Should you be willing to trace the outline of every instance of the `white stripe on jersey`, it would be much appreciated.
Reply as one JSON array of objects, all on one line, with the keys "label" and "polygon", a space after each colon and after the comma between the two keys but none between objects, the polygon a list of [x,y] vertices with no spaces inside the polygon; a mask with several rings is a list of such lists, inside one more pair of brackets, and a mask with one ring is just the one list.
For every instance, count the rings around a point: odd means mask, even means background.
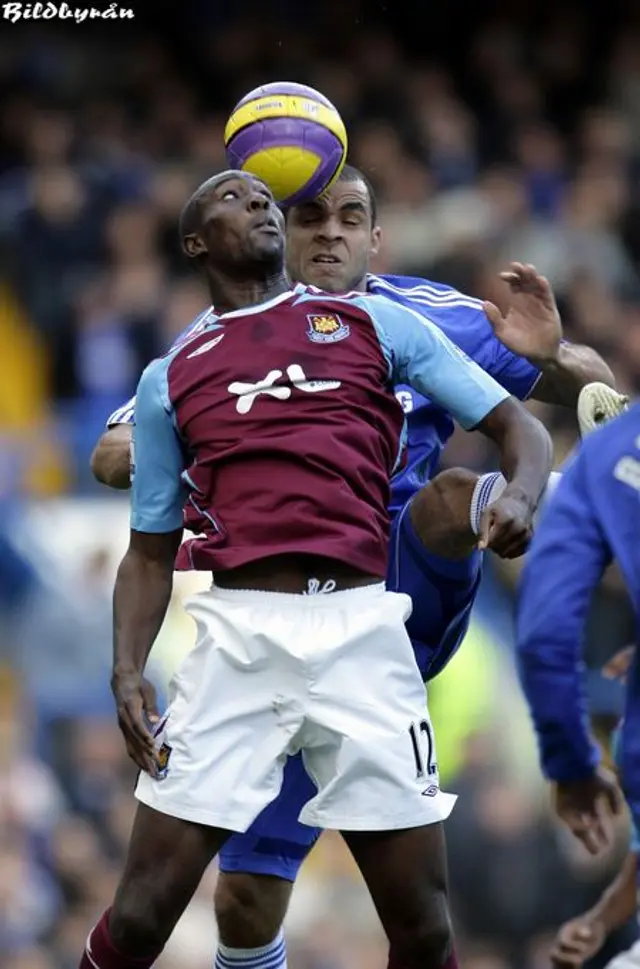
[{"label": "white stripe on jersey", "polygon": [[115,410],[109,417],[106,423],[107,428],[109,428],[121,424],[132,424],[134,420],[135,397],[128,400],[125,404]]},{"label": "white stripe on jersey", "polygon": [[213,306],[211,306],[206,310],[184,331],[175,339],[170,348],[170,352],[178,347],[182,346],[205,329],[215,315]]},{"label": "white stripe on jersey", "polygon": [[458,306],[463,306],[482,311],[482,301],[454,290],[442,292],[425,282],[411,287],[399,287],[386,280],[374,275],[367,276],[367,282],[388,291],[420,302],[424,304],[446,308]]},{"label": "white stripe on jersey", "polygon": [[[432,298],[421,293],[409,292],[405,290],[396,290],[396,294],[405,296],[411,304],[417,304],[428,307],[432,309],[453,310],[460,308],[472,309],[475,312],[482,312],[482,304],[471,299],[466,300],[462,299],[443,300],[439,301]],[[370,295],[378,295],[384,297],[390,298],[390,292],[378,291]],[[407,304],[400,301],[401,306]]]},{"label": "white stripe on jersey", "polygon": [[371,283],[380,288],[382,292],[367,290],[366,292],[352,291],[336,294],[330,294],[312,285],[305,286],[307,292],[316,293],[323,299],[346,299],[361,298],[368,295],[379,296],[383,297],[389,293],[407,297],[412,301],[422,305],[446,309],[460,307],[464,307],[476,310],[482,310],[483,305],[481,300],[462,294],[455,290],[444,292],[437,291],[426,283],[411,287],[404,288],[398,287],[381,278],[371,274],[367,276],[367,284]]}]

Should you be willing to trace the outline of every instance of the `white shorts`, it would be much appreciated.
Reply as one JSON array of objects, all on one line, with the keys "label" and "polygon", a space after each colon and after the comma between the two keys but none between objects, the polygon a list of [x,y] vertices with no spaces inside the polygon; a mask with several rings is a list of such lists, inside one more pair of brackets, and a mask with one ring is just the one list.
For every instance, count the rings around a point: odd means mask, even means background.
[{"label": "white shorts", "polygon": [[245,832],[263,808],[279,795],[286,757],[302,749],[305,766],[319,791],[302,810],[299,821],[312,826],[349,831],[375,831],[416,827],[444,820],[452,809],[456,797],[440,791],[425,691],[404,624],[412,609],[409,596],[387,592],[382,584],[315,596],[214,589],[189,598],[184,605],[197,624],[197,644],[178,669],[171,683],[171,701],[157,738],[160,761],[164,766],[159,779],[141,774],[136,791],[137,798],[154,809],[176,817],[237,832]]}]

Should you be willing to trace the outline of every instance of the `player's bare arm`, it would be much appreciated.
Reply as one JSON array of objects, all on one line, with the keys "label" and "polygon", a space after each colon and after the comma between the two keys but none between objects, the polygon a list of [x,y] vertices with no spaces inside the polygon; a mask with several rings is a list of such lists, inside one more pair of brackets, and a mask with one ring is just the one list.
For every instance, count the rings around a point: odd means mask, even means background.
[{"label": "player's bare arm", "polygon": [[501,470],[508,483],[501,497],[484,511],[478,545],[482,549],[491,549],[504,558],[514,558],[523,554],[531,538],[534,514],[547,482],[553,459],[552,443],[548,433],[542,424],[527,411],[525,407],[513,398],[508,398],[492,410],[476,428],[492,440],[499,448]]},{"label": "player's bare arm", "polygon": [[615,379],[609,367],[596,351],[586,346],[563,342],[562,322],[551,287],[547,279],[538,273],[533,265],[515,262],[499,276],[510,288],[510,307],[505,317],[493,303],[485,303],[484,307],[496,335],[512,352],[527,359],[540,370],[542,375],[531,394],[535,399],[565,406],[575,406],[580,392],[589,383],[600,382],[615,388]]},{"label": "player's bare arm", "polygon": [[145,534],[131,529],[129,547],[119,567],[114,590],[114,631],[112,687],[116,703],[119,724],[124,736],[128,754],[142,770],[153,775],[155,770],[153,737],[149,727],[157,717],[153,695],[143,678],[143,673],[150,651],[164,620],[172,592],[174,560],[182,537],[182,529],[164,534]]},{"label": "player's bare arm", "polygon": [[91,470],[97,481],[111,488],[119,490],[126,490],[130,488],[130,451],[132,436],[132,424],[120,424],[108,429],[100,438],[91,456]]},{"label": "player's bare arm", "polygon": [[555,939],[551,954],[552,964],[559,969],[577,969],[600,950],[611,933],[626,923],[637,911],[637,883],[638,855],[632,851],[626,856],[619,874],[603,893],[594,906],[588,911],[562,925]]}]

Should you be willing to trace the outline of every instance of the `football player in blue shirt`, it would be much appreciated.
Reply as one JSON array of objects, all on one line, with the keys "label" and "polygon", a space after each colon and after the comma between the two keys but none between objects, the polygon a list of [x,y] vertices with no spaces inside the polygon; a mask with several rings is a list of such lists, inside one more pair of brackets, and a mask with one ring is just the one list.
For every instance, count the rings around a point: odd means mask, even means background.
[{"label": "football player in blue shirt", "polygon": [[[323,198],[291,210],[287,215],[288,265],[292,278],[332,292],[367,290],[409,307],[428,318],[512,394],[575,407],[581,388],[595,381],[613,385],[611,371],[594,351],[563,342],[561,323],[549,285],[530,267],[516,264],[502,277],[511,289],[511,309],[504,318],[496,308],[437,283],[415,278],[371,275],[367,266],[382,242],[373,190],[361,172],[347,165],[336,185]],[[424,679],[431,679],[444,667],[463,639],[480,578],[482,549],[489,547],[505,557],[523,554],[535,509],[498,501],[506,483],[499,472],[481,476],[460,468],[437,472],[442,451],[455,426],[449,414],[408,388],[396,388],[408,422],[407,466],[393,481],[391,509],[394,515],[388,585],[413,597],[414,609],[408,627]],[[300,808],[314,790],[297,757],[289,762],[281,796],[267,808],[246,834],[232,837],[219,856],[221,873],[216,892],[216,910],[221,942],[217,957],[218,969],[281,969],[286,959],[281,927],[297,872],[320,833],[297,822]],[[129,402],[112,416],[91,461],[95,476],[108,486],[126,488],[129,484],[129,447],[134,403]],[[206,324],[208,309],[178,339],[189,338]],[[491,504],[493,517],[485,516],[487,532],[478,534],[483,513]]]},{"label": "football player in blue shirt", "polygon": [[[542,768],[546,777],[557,783],[557,813],[592,853],[599,852],[608,839],[602,804],[618,812],[621,800],[612,776],[601,766],[599,750],[588,732],[583,678],[582,645],[591,596],[608,564],[617,561],[637,616],[640,620],[640,403],[636,403],[625,413],[591,435],[574,456],[544,514],[522,576],[517,615],[517,646],[521,680],[537,734]],[[628,674],[626,707],[620,746],[621,775],[633,821],[640,821],[640,670],[635,659]]]}]

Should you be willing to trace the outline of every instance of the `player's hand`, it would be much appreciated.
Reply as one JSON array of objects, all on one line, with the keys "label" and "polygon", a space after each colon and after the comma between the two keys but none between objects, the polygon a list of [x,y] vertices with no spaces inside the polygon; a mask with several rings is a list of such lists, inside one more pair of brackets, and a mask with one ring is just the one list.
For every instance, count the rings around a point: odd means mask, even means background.
[{"label": "player's hand", "polygon": [[139,768],[152,776],[156,774],[155,746],[153,730],[159,719],[156,702],[156,693],[152,684],[137,673],[113,675],[111,683],[117,709],[118,723],[124,737],[128,754]]},{"label": "player's hand", "polygon": [[528,502],[518,498],[510,496],[505,492],[500,498],[486,508],[480,520],[478,546],[480,550],[490,549],[503,558],[509,559],[521,556],[526,550],[531,539],[533,527],[533,510]]},{"label": "player's hand", "polygon": [[622,813],[624,805],[624,799],[615,775],[604,767],[598,766],[590,778],[568,783],[558,783],[555,792],[555,810],[560,818],[583,844],[589,853],[595,855],[610,845],[612,832],[608,820],[608,814],[618,815]]},{"label": "player's hand", "polygon": [[583,916],[574,919],[566,923],[559,929],[550,954],[552,965],[558,969],[577,969],[601,949],[606,939],[606,929],[601,921]]},{"label": "player's hand", "polygon": [[635,645],[630,645],[617,652],[602,668],[602,673],[605,678],[614,680],[618,680],[625,684],[629,669],[633,661],[635,653]]},{"label": "player's hand", "polygon": [[510,307],[505,317],[493,303],[484,302],[484,309],[498,339],[515,354],[526,358],[535,364],[549,363],[557,359],[563,333],[561,320],[551,287],[547,279],[538,273],[532,264],[510,263],[509,270],[498,275],[510,288]]}]

